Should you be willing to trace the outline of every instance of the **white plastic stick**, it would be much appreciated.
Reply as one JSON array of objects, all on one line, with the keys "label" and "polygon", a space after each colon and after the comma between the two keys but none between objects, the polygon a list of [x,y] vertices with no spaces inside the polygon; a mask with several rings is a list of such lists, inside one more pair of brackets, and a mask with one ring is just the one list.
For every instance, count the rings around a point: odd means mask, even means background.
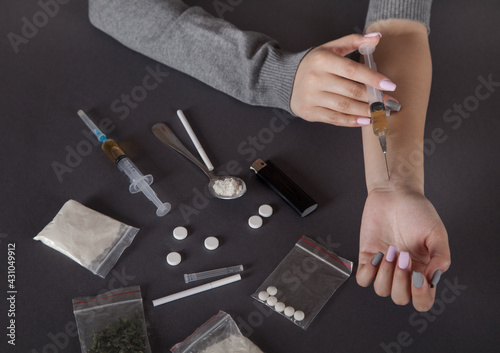
[{"label": "white plastic stick", "polygon": [[209,171],[212,171],[214,168],[207,155],[196,136],[185,116],[182,110],[177,110],[177,114],[182,123],[195,146],[202,159],[207,167]]},{"label": "white plastic stick", "polygon": [[158,306],[170,302],[196,294],[228,284],[241,280],[241,274],[237,274],[228,277],[189,289],[170,295],[154,300],[153,301],[153,306]]}]

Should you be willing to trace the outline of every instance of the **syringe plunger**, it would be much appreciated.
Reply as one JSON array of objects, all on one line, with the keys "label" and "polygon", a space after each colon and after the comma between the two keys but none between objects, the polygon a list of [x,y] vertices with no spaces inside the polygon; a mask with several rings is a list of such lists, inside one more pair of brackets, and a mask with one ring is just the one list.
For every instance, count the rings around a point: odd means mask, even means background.
[{"label": "syringe plunger", "polygon": [[152,175],[148,175],[144,176],[128,157],[123,157],[118,161],[117,166],[129,179],[131,184],[130,183],[129,191],[132,193],[136,193],[140,191],[151,201],[154,203],[157,208],[156,214],[160,217],[166,215],[170,211],[171,207],[170,202],[162,203],[159,199],[157,195],[150,186],[153,181]]}]

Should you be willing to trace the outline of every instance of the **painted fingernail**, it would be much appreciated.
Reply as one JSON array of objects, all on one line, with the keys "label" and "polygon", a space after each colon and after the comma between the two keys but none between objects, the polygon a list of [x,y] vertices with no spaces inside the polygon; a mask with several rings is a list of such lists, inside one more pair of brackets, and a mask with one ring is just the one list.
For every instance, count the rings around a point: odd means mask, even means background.
[{"label": "painted fingernail", "polygon": [[397,254],[397,247],[393,245],[391,245],[388,250],[386,257],[386,259],[388,262],[392,262],[394,261]]},{"label": "painted fingernail", "polygon": [[370,32],[372,33],[368,33],[363,36],[367,38],[372,37],[379,36],[381,39],[382,35],[380,32]]},{"label": "painted fingernail", "polygon": [[361,117],[357,119],[357,123],[360,125],[370,125],[371,123],[371,119],[366,117]]},{"label": "painted fingernail", "polygon": [[373,266],[378,266],[378,265],[382,259],[384,255],[383,253],[379,251],[373,258],[371,263],[372,263]]},{"label": "painted fingernail", "polygon": [[413,284],[416,288],[420,288],[423,284],[423,280],[422,275],[420,272],[415,272],[414,270],[412,277]]},{"label": "painted fingernail", "polygon": [[404,270],[405,269],[408,267],[409,263],[409,253],[404,251],[402,251],[399,256],[398,263],[399,268]]},{"label": "painted fingernail", "polygon": [[442,273],[440,269],[437,269],[432,276],[431,281],[431,288],[433,288],[437,285],[440,280],[441,276]]},{"label": "painted fingernail", "polygon": [[401,107],[401,104],[393,100],[390,100],[390,99],[385,102],[385,106],[386,108],[391,110],[392,111],[400,111]]},{"label": "painted fingernail", "polygon": [[394,91],[396,88],[396,84],[391,81],[387,79],[383,79],[385,80],[381,80],[379,84],[380,88],[385,91]]}]

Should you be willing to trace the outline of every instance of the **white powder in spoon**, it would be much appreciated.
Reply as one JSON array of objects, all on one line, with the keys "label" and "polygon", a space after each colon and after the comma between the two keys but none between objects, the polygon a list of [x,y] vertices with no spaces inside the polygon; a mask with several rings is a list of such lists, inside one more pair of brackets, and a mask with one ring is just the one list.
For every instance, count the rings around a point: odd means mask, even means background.
[{"label": "white powder in spoon", "polygon": [[243,189],[241,185],[235,179],[231,178],[223,178],[225,179],[220,179],[216,180],[213,184],[213,189],[217,195],[219,195],[225,197],[232,197],[238,195],[242,190]]}]

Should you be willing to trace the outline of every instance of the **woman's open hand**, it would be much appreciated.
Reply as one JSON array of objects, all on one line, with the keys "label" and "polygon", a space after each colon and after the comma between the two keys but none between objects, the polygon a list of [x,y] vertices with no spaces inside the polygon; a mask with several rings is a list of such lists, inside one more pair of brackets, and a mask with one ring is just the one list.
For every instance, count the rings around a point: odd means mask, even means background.
[{"label": "woman's open hand", "polygon": [[448,269],[451,263],[447,232],[439,216],[431,203],[422,193],[403,189],[379,190],[375,189],[370,192],[366,201],[361,224],[359,262],[356,278],[359,285],[366,287],[373,283],[375,292],[380,296],[390,296],[397,305],[405,305],[411,301],[417,311],[426,311],[431,308],[434,302],[436,291],[435,287],[440,275]]}]

